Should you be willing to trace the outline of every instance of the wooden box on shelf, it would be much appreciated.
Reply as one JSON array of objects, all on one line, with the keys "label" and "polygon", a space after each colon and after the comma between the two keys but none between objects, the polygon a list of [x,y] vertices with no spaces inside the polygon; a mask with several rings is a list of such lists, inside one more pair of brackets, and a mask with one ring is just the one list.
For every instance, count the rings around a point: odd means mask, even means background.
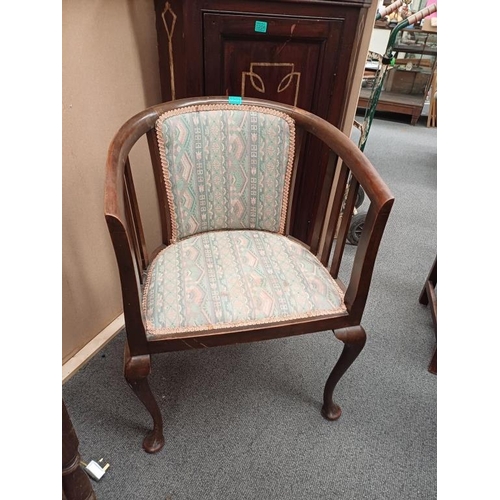
[{"label": "wooden box on shelf", "polygon": [[[433,75],[437,62],[437,34],[418,29],[403,29],[398,35],[394,48],[395,66],[389,69],[376,109],[380,111],[385,111],[411,115],[411,124],[416,124],[420,116],[429,91]],[[370,90],[362,87],[357,107],[365,108],[369,105]]]},{"label": "wooden box on shelf", "polygon": [[423,73],[417,70],[408,70],[404,71],[391,71],[389,72],[385,86],[385,90],[388,92],[393,92],[403,94],[419,95],[420,96],[424,94],[428,84],[429,75],[427,73]]}]

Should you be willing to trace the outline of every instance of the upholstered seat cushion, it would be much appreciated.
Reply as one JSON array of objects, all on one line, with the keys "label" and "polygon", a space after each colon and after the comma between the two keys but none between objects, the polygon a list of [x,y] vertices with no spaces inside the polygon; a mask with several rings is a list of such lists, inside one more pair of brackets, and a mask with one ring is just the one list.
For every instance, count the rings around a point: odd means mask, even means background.
[{"label": "upholstered seat cushion", "polygon": [[253,230],[236,230],[211,232],[195,235],[169,246],[160,252],[150,266],[144,287],[143,310],[146,321],[148,336],[158,338],[178,333],[279,322],[301,318],[336,314],[345,311],[342,291],[316,257],[300,244],[282,235]]}]

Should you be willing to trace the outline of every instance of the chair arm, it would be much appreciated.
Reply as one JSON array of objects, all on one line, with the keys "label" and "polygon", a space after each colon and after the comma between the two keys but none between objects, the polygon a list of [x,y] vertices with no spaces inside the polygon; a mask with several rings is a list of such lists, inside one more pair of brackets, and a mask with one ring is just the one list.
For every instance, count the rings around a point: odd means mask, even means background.
[{"label": "chair arm", "polygon": [[386,201],[380,208],[372,204],[367,213],[362,232],[361,237],[358,243],[350,278],[345,295],[345,304],[351,316],[360,320],[364,310],[369,290],[375,262],[381,240],[394,201],[394,197]]},{"label": "chair arm", "polygon": [[131,149],[138,139],[153,128],[158,116],[156,112],[150,108],[128,120],[120,129],[111,142],[108,152],[106,167],[105,196],[104,203],[106,220],[117,260],[120,278],[127,336],[129,347],[134,354],[148,354],[147,342],[141,307],[141,295],[140,272],[131,241],[131,236],[125,208],[125,166]]}]

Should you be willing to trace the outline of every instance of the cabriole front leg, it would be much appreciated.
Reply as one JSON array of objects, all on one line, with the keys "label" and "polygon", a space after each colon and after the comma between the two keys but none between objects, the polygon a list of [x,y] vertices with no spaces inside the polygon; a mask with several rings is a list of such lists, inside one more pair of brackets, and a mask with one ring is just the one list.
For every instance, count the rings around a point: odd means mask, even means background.
[{"label": "cabriole front leg", "polygon": [[161,413],[157,403],[150,388],[147,378],[151,370],[150,355],[130,356],[127,344],[125,349],[124,364],[124,375],[127,382],[138,398],[144,405],[153,418],[153,430],[148,433],[143,442],[143,447],[146,452],[151,453],[155,453],[161,450],[164,446],[163,423]]},{"label": "cabriole front leg", "polygon": [[334,331],[335,336],[344,343],[344,348],[326,383],[324,391],[324,400],[321,412],[324,418],[331,420],[335,420],[339,418],[341,414],[341,408],[333,400],[333,392],[339,380],[358,356],[364,347],[366,340],[366,334],[363,327],[359,326],[345,328]]}]

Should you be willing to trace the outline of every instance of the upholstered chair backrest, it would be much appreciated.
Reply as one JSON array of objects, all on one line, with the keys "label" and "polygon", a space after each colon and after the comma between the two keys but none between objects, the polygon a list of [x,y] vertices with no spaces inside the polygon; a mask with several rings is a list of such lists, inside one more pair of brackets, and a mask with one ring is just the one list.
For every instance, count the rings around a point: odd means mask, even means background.
[{"label": "upholstered chair backrest", "polygon": [[214,105],[202,105],[166,112],[157,120],[156,128],[172,230],[171,243],[195,234],[213,230],[230,229],[255,229],[284,234],[291,177],[294,160],[295,136],[294,121],[287,115],[274,110],[254,106]]}]

